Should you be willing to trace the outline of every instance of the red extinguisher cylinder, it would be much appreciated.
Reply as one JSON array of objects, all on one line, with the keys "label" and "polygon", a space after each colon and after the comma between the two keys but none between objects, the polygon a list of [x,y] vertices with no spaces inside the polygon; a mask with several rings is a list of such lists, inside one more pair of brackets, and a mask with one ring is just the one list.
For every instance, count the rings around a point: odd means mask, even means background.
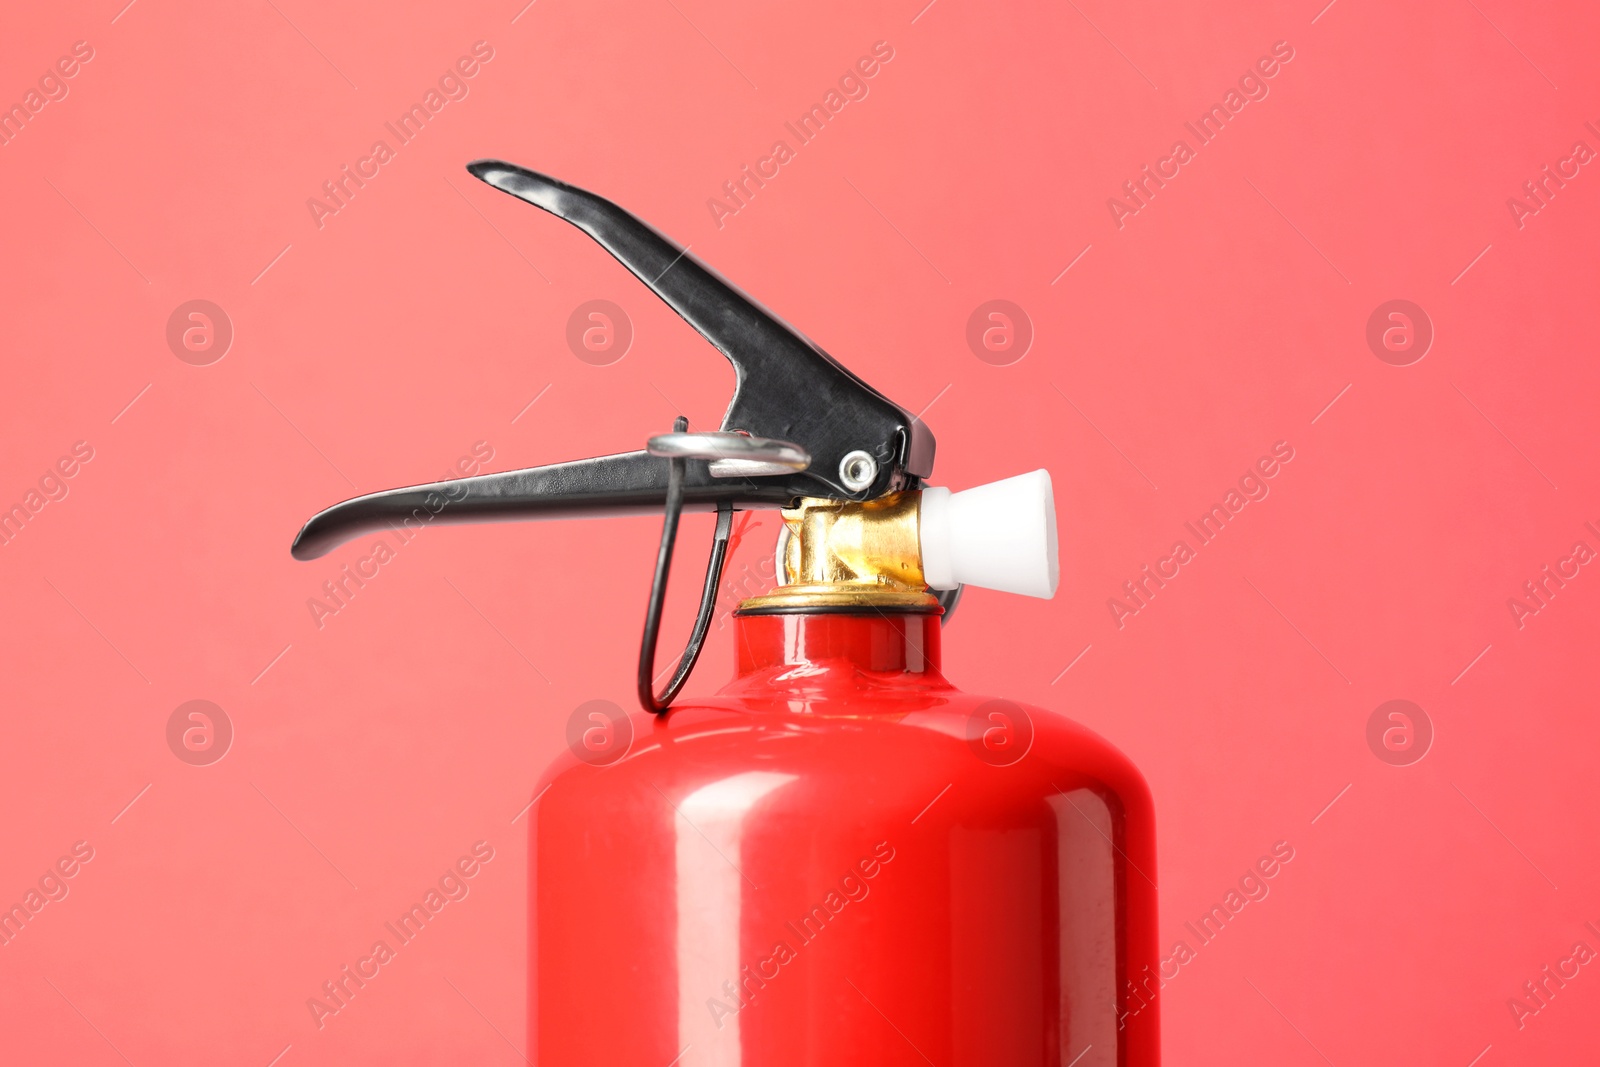
[{"label": "red extinguisher cylinder", "polygon": [[1153,1067],[1158,1061],[1155,847],[1152,801],[1139,771],[1108,743],[1060,714],[1010,701],[962,694],[940,672],[940,623],[934,614],[808,614],[741,615],[737,620],[738,676],[713,699],[680,702],[665,719],[638,715],[628,754],[603,766],[567,757],[546,775],[531,822],[530,1043],[543,1067],[844,1067],[854,1065],[926,1067]]}]

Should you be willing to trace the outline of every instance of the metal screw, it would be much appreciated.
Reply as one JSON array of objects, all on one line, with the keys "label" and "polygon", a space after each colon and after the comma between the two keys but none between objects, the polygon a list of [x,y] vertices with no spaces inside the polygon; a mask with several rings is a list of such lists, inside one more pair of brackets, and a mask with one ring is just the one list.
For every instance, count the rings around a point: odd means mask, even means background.
[{"label": "metal screw", "polygon": [[852,492],[858,492],[870,486],[877,475],[877,464],[873,457],[865,451],[858,450],[848,453],[840,462],[840,477],[845,487]]}]

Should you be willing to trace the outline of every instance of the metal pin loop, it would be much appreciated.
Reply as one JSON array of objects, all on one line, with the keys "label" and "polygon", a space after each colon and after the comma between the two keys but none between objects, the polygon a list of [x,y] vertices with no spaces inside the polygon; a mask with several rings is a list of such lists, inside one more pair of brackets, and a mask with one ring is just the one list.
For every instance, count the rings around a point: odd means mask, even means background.
[{"label": "metal pin loop", "polygon": [[[718,501],[716,527],[699,609],[689,640],[670,681],[660,696],[654,692],[654,667],[661,617],[677,530],[683,507],[683,482],[687,458],[711,458],[693,454],[682,439],[714,436],[685,434],[687,419],[680,415],[675,421],[673,434],[653,437],[649,443],[652,454],[665,456],[670,464],[662,536],[647,611],[637,674],[637,689],[642,708],[654,714],[664,714],[687,680],[700,653],[714,613],[716,595],[726,557],[732,524],[732,505],[726,501]],[[657,452],[657,442],[664,442],[665,451]]]}]

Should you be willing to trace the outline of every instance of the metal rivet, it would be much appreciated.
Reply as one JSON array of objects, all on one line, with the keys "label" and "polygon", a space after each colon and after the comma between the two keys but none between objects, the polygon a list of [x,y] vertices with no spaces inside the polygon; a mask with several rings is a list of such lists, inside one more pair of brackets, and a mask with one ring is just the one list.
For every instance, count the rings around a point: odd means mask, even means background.
[{"label": "metal rivet", "polygon": [[852,492],[858,492],[867,488],[871,485],[877,475],[877,463],[869,453],[856,449],[842,458],[840,465],[840,478],[845,487]]}]

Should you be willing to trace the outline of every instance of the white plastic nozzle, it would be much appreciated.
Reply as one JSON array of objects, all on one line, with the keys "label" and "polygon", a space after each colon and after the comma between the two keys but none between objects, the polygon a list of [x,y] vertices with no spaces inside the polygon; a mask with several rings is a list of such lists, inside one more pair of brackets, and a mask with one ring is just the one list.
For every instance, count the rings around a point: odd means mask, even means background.
[{"label": "white plastic nozzle", "polygon": [[968,585],[1048,599],[1054,597],[1059,577],[1057,532],[1051,480],[1048,471],[1042,469],[956,493],[946,488],[928,487],[921,492],[920,539],[924,577],[930,589],[943,590]]}]

